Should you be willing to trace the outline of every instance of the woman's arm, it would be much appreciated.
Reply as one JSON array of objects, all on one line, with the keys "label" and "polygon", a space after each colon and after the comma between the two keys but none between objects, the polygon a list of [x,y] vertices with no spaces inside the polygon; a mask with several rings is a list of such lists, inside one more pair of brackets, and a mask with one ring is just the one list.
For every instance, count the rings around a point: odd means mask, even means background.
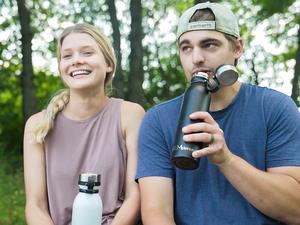
[{"label": "woman's arm", "polygon": [[33,135],[32,130],[36,125],[43,117],[41,112],[30,117],[27,122],[25,126],[24,137],[24,171],[25,185],[26,201],[25,210],[26,220],[28,225],[54,225],[50,217],[48,209],[47,194],[45,172],[45,164],[44,149],[43,145],[36,142]]},{"label": "woman's arm", "polygon": [[129,102],[124,101],[122,105],[121,115],[122,125],[125,140],[127,149],[127,164],[125,186],[125,199],[121,207],[113,220],[112,225],[118,225],[116,224],[125,225],[131,225],[136,224],[138,218],[140,213],[140,197],[138,185],[135,181],[135,176],[137,164],[137,151],[138,133],[142,118],[143,118],[144,112],[143,108],[137,104]]}]

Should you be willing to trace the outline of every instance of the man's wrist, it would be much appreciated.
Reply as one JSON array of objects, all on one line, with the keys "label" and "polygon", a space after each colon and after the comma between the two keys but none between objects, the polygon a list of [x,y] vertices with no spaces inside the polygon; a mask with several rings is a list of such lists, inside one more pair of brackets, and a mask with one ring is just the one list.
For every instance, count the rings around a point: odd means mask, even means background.
[{"label": "man's wrist", "polygon": [[234,154],[229,151],[228,152],[226,156],[225,156],[224,160],[223,160],[220,162],[214,164],[221,169],[223,169],[231,165],[234,160],[235,156]]}]

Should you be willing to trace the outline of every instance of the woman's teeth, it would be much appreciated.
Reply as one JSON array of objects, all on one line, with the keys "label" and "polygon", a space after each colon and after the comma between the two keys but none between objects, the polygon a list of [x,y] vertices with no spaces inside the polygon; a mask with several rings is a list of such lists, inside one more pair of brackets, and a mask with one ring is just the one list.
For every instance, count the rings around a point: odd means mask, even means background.
[{"label": "woman's teeth", "polygon": [[78,71],[73,71],[71,74],[72,77],[75,77],[81,75],[87,75],[91,73],[91,71],[87,70],[76,70]]}]

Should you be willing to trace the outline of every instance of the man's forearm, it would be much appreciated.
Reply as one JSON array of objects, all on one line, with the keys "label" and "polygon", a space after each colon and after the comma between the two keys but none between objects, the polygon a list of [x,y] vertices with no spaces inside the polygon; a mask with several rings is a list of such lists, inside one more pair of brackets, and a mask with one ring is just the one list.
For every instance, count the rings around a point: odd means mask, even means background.
[{"label": "man's forearm", "polygon": [[232,185],[255,207],[263,213],[273,218],[289,224],[300,224],[300,184],[293,177],[283,174],[267,172],[259,170],[237,156],[233,155],[233,157],[227,162],[219,166],[221,171]]}]

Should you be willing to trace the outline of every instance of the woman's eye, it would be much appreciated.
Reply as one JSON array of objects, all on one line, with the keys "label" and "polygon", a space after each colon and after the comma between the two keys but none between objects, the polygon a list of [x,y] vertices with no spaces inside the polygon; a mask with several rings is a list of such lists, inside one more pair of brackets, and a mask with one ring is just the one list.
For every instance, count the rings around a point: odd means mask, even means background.
[{"label": "woman's eye", "polygon": [[71,57],[71,54],[64,54],[66,55],[62,55],[63,60],[64,59],[67,59]]},{"label": "woman's eye", "polygon": [[93,52],[89,51],[87,51],[83,53],[84,55],[89,56],[93,54]]}]

